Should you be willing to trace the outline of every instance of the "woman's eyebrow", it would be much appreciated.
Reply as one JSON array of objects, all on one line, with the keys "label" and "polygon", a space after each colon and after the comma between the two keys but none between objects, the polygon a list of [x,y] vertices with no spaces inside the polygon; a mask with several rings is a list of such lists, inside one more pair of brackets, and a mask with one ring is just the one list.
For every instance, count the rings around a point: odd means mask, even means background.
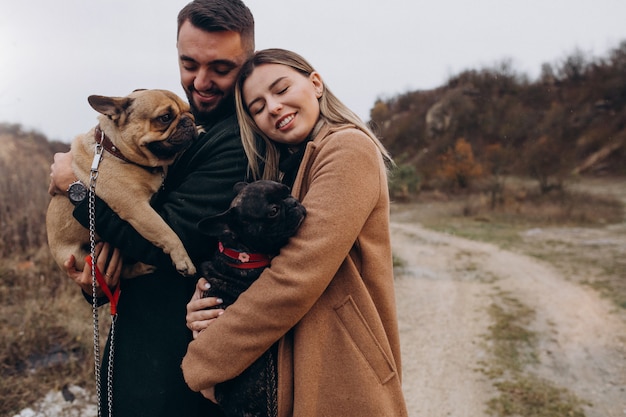
[{"label": "woman's eyebrow", "polygon": [[274,81],[274,82],[270,84],[269,88],[270,90],[274,87],[281,81],[286,78],[288,77],[284,76],[282,77],[280,77]]},{"label": "woman's eyebrow", "polygon": [[[274,82],[273,82],[270,84],[268,90],[270,90],[276,86],[280,81],[288,77],[285,76],[277,78]],[[261,100],[261,98],[256,98],[247,104],[248,109],[256,102]]]}]

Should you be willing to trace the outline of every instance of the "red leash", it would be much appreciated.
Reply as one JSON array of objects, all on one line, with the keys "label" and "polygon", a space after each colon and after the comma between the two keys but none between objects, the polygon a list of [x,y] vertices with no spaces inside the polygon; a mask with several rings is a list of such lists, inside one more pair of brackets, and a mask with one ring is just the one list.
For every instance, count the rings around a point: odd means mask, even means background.
[{"label": "red leash", "polygon": [[[114,316],[117,314],[117,305],[120,295],[121,291],[119,281],[112,293],[110,288],[109,288],[103,275],[99,269],[96,264],[95,270],[96,274],[96,279],[100,287],[110,302],[111,308],[111,315]],[[86,263],[91,267],[92,263],[91,255],[87,255],[85,258]]]}]

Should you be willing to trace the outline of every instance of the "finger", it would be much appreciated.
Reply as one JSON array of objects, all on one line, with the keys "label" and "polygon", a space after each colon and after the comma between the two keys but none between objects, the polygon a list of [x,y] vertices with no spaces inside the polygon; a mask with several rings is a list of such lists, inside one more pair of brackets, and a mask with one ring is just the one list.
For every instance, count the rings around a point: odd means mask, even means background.
[{"label": "finger", "polygon": [[[96,246],[97,266],[101,271],[108,272],[107,270],[110,269],[112,271],[116,266],[111,264],[111,260],[115,253],[115,249],[109,243],[103,242],[99,242]],[[109,268],[109,264],[111,267]]]},{"label": "finger", "polygon": [[65,261],[63,265],[66,271],[68,272],[71,270],[75,270],[75,268],[76,260],[74,255],[70,255],[70,257]]},{"label": "finger", "polygon": [[[93,275],[92,267],[87,263],[83,269],[82,274],[82,282],[88,282],[91,286],[95,280],[95,287],[100,287],[97,281]],[[95,265],[102,272],[102,265],[100,264],[101,256],[100,256],[102,252],[104,244],[103,242],[98,242],[94,247],[94,252],[93,254],[96,260]],[[104,254],[102,257],[103,258],[107,257]]]},{"label": "finger", "polygon": [[211,308],[213,308],[222,304],[223,304],[223,299],[218,297],[214,297],[213,296],[209,297],[203,298],[197,301],[198,305],[203,305],[202,309]]},{"label": "finger", "polygon": [[204,321],[214,319],[218,317],[224,313],[225,309],[202,309],[204,310],[189,311],[186,316],[186,322],[191,323],[197,321]]},{"label": "finger", "polygon": [[95,244],[94,250],[94,254],[97,262],[100,257],[100,255],[105,245],[105,243],[101,241]]},{"label": "finger", "polygon": [[90,272],[90,268],[85,268],[81,271],[76,269],[76,259],[74,255],[70,255],[70,256],[64,263],[64,267],[68,276],[79,285],[84,292],[89,293],[93,291],[91,275]]},{"label": "finger", "polygon": [[186,316],[187,327],[191,330],[200,332],[206,328],[211,324],[224,313],[224,310],[207,310],[200,312],[195,312]]},{"label": "finger", "polygon": [[191,330],[200,330],[200,327],[196,327],[192,325],[193,323],[212,320],[218,318],[225,311],[222,309],[210,309],[206,310],[189,311],[186,315],[186,322],[188,326]]},{"label": "finger", "polygon": [[63,265],[67,275],[71,279],[80,284],[82,283],[81,277],[83,272],[76,269],[76,259],[74,255],[70,255],[70,257],[65,261]]},{"label": "finger", "polygon": [[121,276],[122,271],[123,267],[123,259],[120,250],[116,248],[114,248],[111,258],[107,267],[110,270],[109,274],[111,277],[111,285],[117,285]]},{"label": "finger", "polygon": [[[99,242],[95,245],[93,254],[95,257],[95,266],[100,272],[105,271],[106,265],[106,261],[108,253],[108,246],[106,249],[104,242]],[[91,275],[92,273],[91,268],[86,267],[85,269],[88,269],[90,280],[92,279]]]},{"label": "finger", "polygon": [[198,279],[196,287],[200,290],[205,290],[207,285],[208,285],[208,281],[203,277],[202,277]]},{"label": "finger", "polygon": [[110,244],[106,243],[100,243],[96,246],[99,248],[99,253],[97,259],[97,265],[98,269],[104,273],[106,283],[110,288],[116,285],[119,277],[115,277],[115,271],[117,267],[116,262],[119,262],[119,251],[117,257],[117,261],[114,261],[113,258],[116,254],[116,250]]},{"label": "finger", "polygon": [[192,299],[187,305],[187,313],[190,314],[197,312],[215,311],[214,307],[220,305],[224,302],[221,298],[213,297],[208,297],[206,298],[202,298],[194,300]]},{"label": "finger", "polygon": [[122,270],[122,265],[121,261],[116,263],[110,263],[107,267],[107,271],[105,274],[105,279],[108,286],[112,288],[117,286],[119,284]]},{"label": "finger", "polygon": [[206,292],[209,288],[210,290],[210,285],[206,279],[205,278],[201,278],[197,281],[196,290],[192,299],[196,299],[203,298],[204,296],[205,290]]},{"label": "finger", "polygon": [[194,332],[200,333],[208,327],[218,319],[216,318],[212,319],[199,321],[195,321],[189,324],[187,327]]}]

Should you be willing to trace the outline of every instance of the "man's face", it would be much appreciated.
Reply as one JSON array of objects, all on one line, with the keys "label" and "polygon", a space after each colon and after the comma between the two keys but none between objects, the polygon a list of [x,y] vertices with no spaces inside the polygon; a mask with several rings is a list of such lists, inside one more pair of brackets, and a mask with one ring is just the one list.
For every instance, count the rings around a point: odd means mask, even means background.
[{"label": "man's face", "polygon": [[195,117],[198,124],[210,120],[212,114],[226,106],[232,104],[234,84],[240,68],[246,58],[246,54],[242,46],[240,34],[228,31],[218,32],[207,32],[194,26],[187,20],[180,28],[177,44],[181,82]]}]

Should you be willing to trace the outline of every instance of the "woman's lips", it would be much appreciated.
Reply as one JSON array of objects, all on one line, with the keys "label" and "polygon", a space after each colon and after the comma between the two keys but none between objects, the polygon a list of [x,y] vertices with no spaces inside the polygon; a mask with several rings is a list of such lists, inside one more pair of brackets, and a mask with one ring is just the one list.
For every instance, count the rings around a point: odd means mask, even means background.
[{"label": "woman's lips", "polygon": [[292,113],[285,116],[278,120],[275,126],[279,130],[283,129],[285,127],[291,123],[295,118],[295,115],[296,114]]}]

